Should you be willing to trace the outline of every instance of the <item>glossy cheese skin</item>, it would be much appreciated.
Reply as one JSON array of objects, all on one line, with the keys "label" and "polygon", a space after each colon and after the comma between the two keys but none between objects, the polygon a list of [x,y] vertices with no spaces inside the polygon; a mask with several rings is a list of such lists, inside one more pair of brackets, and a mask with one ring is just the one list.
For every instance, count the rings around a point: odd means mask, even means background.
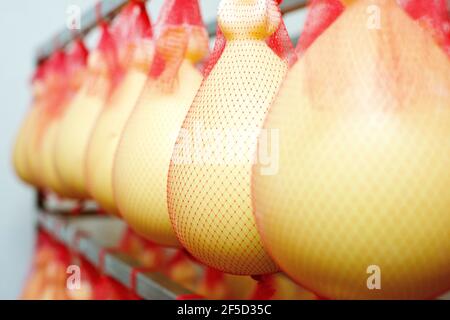
[{"label": "glossy cheese skin", "polygon": [[55,154],[56,142],[61,121],[59,116],[50,120],[47,124],[39,145],[38,146],[37,160],[39,164],[41,177],[42,177],[42,182],[45,187],[62,197],[73,198],[73,195],[70,189],[66,187],[57,172]]},{"label": "glossy cheese skin", "polygon": [[33,124],[36,120],[37,114],[39,113],[40,103],[35,103],[28,112],[18,132],[14,146],[13,153],[13,165],[16,173],[21,180],[31,185],[36,184],[36,179],[35,179],[29,164],[27,151],[27,147],[30,142],[30,131],[33,126]]},{"label": "glossy cheese skin", "polygon": [[137,104],[124,130],[116,156],[114,170],[114,183],[115,199],[123,217],[133,229],[147,238],[159,244],[171,246],[180,246],[172,228],[167,207],[167,178],[170,161],[177,136],[180,128],[203,78],[201,73],[196,69],[190,61],[184,60],[176,76],[172,90],[165,90],[158,84],[157,80],[149,79]]},{"label": "glossy cheese skin", "polygon": [[88,190],[93,199],[97,201],[101,207],[109,213],[118,215],[119,213],[115,204],[113,194],[112,178],[114,158],[121,134],[130,115],[137,101],[147,79],[147,73],[142,69],[131,67],[124,76],[124,78],[114,91],[97,120],[91,136],[87,151],[86,160],[86,175]]},{"label": "glossy cheese skin", "polygon": [[348,7],[342,15],[308,50],[290,71],[268,116],[264,128],[270,130],[279,130],[279,171],[272,175],[262,175],[260,166],[254,166],[253,189],[255,212],[260,233],[268,250],[281,269],[298,282],[323,297],[338,299],[363,299],[434,298],[450,289],[450,61],[428,34],[413,21],[392,1],[375,1],[381,11],[381,27],[373,30],[367,27],[367,1],[361,1]]},{"label": "glossy cheese skin", "polygon": [[34,108],[31,112],[29,116],[30,118],[26,130],[26,136],[24,145],[25,147],[24,154],[24,158],[29,171],[29,178],[33,186],[43,189],[45,187],[42,176],[41,170],[40,155],[40,148],[38,148],[39,143],[38,138],[38,133],[40,125],[43,116],[44,110],[47,106],[47,102],[45,102],[38,107]]},{"label": "glossy cheese skin", "polygon": [[89,81],[76,95],[69,105],[66,112],[62,118],[56,141],[55,156],[55,164],[59,175],[64,185],[70,188],[76,198],[85,199],[89,197],[86,179],[85,169],[87,148],[92,131],[102,109],[106,102],[109,85],[109,80],[103,75],[98,75],[93,81]]},{"label": "glossy cheese skin", "polygon": [[228,273],[246,275],[273,273],[277,268],[263,248],[252,213],[250,185],[252,163],[257,143],[257,138],[267,112],[288,68],[286,62],[280,59],[263,40],[277,28],[280,17],[275,14],[269,18],[266,14],[272,11],[273,2],[259,1],[221,1],[219,11],[219,25],[227,40],[225,48],[216,64],[202,84],[182,127],[170,166],[168,184],[168,206],[172,223],[180,242],[194,257],[209,266]]}]

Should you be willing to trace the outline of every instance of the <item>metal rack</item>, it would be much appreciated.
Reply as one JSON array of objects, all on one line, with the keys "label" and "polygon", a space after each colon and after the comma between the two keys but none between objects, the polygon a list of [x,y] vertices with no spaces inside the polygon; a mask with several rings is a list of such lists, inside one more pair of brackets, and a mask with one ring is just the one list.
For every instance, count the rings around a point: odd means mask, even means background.
[{"label": "metal rack", "polygon": [[[38,218],[38,226],[63,244],[82,255],[93,265],[99,269],[106,275],[110,276],[129,289],[133,289],[138,296],[144,299],[151,300],[174,300],[181,296],[192,296],[193,293],[181,286],[175,283],[159,272],[144,272],[136,274],[135,283],[135,288],[132,287],[133,270],[140,267],[138,263],[131,258],[122,253],[114,252],[108,252],[107,248],[111,248],[116,246],[125,228],[125,223],[118,219],[109,216],[87,215],[72,217],[58,213],[51,213],[41,212]],[[439,300],[450,300],[450,291],[437,299]],[[101,251],[105,251],[103,258],[103,262],[100,261]],[[170,251],[175,249],[166,249]]]},{"label": "metal rack", "polygon": [[[144,299],[154,300],[169,299],[175,299],[180,296],[191,295],[191,292],[170,280],[164,275],[158,272],[144,272],[136,274],[134,279],[136,286],[132,289],[133,274],[133,270],[140,267],[138,263],[131,258],[121,253],[111,252],[106,249],[115,247],[122,233],[125,228],[125,224],[120,220],[109,217],[95,215],[75,217],[62,216],[57,214],[47,213],[42,212],[38,217],[38,226],[63,244],[82,255],[93,265],[99,269],[102,269],[102,273],[111,277],[128,288],[134,290],[137,295]],[[101,231],[107,231],[107,237]],[[100,260],[103,252],[103,261]]]},{"label": "metal rack", "polygon": [[[38,48],[36,58],[36,62],[44,60],[55,50],[55,41],[59,46],[64,47],[70,44],[74,37],[75,33],[66,28],[56,34]],[[107,20],[112,19],[129,0],[101,0],[98,7],[100,16]],[[97,12],[95,8],[93,8],[86,12],[81,18],[81,29],[76,32],[79,36],[84,37],[97,26]],[[304,8],[307,4],[307,0],[284,0],[280,6],[280,8],[283,14]],[[215,36],[217,21],[212,21],[206,24],[208,32],[211,37]]]}]

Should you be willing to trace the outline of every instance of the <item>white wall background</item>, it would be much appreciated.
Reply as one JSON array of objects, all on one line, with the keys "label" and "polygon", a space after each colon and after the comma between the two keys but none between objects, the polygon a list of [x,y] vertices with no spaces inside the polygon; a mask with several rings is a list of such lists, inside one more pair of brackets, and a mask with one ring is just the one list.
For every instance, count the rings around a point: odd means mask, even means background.
[{"label": "white wall background", "polygon": [[[84,11],[95,5],[95,0],[22,0],[20,1],[0,1],[0,85],[0,106],[1,110],[0,123],[0,299],[16,299],[19,295],[29,269],[33,251],[36,214],[33,206],[34,196],[33,190],[19,181],[15,176],[11,164],[11,153],[15,135],[27,110],[30,101],[29,80],[33,70],[35,49],[43,42],[47,40],[65,25],[66,17],[66,10],[69,5],[79,5]],[[293,13],[286,17],[286,23],[291,34],[297,34],[303,24],[304,14]],[[200,0],[205,21],[210,21],[215,18],[216,10],[219,0]],[[156,21],[157,15],[164,0],[151,0],[148,5],[153,21]],[[89,44],[95,43],[95,36],[90,39]]]}]

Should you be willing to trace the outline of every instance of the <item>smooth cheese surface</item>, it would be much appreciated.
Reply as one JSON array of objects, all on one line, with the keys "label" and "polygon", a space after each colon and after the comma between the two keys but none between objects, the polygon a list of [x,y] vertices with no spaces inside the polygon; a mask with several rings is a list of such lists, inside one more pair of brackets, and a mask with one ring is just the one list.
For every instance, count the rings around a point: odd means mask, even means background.
[{"label": "smooth cheese surface", "polygon": [[39,148],[38,155],[38,162],[40,169],[43,185],[57,194],[62,197],[66,197],[71,198],[72,196],[71,190],[65,187],[57,172],[55,161],[55,152],[56,140],[58,136],[58,131],[60,124],[60,118],[55,118],[47,126],[44,134],[43,132],[42,140],[38,147]]},{"label": "smooth cheese surface", "polygon": [[91,134],[95,124],[106,101],[106,79],[97,79],[94,90],[84,87],[78,92],[68,107],[66,112],[62,118],[56,139],[55,156],[55,164],[59,175],[64,185],[71,189],[73,193],[77,198],[84,199],[89,197],[87,186],[85,170],[87,149]]},{"label": "smooth cheese surface", "polygon": [[[272,257],[285,272],[301,284],[323,297],[340,299],[403,298],[435,298],[450,288],[450,82],[450,61],[442,50],[436,46],[431,37],[417,25],[393,2],[379,2],[382,20],[380,29],[367,28],[367,3],[362,1],[347,8],[343,14],[311,47],[290,71],[266,120],[265,129],[279,130],[279,171],[272,175],[261,175],[261,166],[255,166],[253,196],[259,230]],[[377,275],[381,275],[380,289],[368,289],[378,283]]]},{"label": "smooth cheese surface", "polygon": [[114,158],[121,134],[145,84],[147,77],[146,73],[137,68],[131,68],[126,74],[121,82],[115,90],[97,120],[89,142],[86,158],[86,176],[89,193],[99,204],[106,211],[113,214],[119,214],[114,201],[113,192],[112,179]]},{"label": "smooth cheese surface", "polygon": [[171,158],[178,133],[202,80],[202,74],[187,60],[183,61],[174,84],[174,89],[166,92],[160,88],[154,80],[149,79],[137,104],[124,130],[116,155],[114,169],[114,181],[115,200],[122,216],[134,230],[156,243],[171,246],[180,246],[170,222],[167,206],[167,177]]},{"label": "smooth cheese surface", "polygon": [[27,157],[27,147],[30,140],[29,138],[30,134],[30,128],[35,120],[36,116],[39,111],[39,105],[37,104],[32,106],[30,110],[28,111],[16,137],[14,145],[13,154],[13,165],[16,173],[20,179],[26,183],[30,184],[34,184],[35,180],[33,177],[32,171],[29,165]]},{"label": "smooth cheese surface", "polygon": [[42,156],[41,146],[42,138],[42,126],[43,120],[45,116],[45,108],[47,107],[47,103],[43,103],[40,107],[34,109],[30,115],[28,126],[26,133],[27,134],[25,146],[25,157],[27,164],[30,176],[31,182],[35,187],[43,189],[45,186],[42,175],[42,160],[41,162]]}]

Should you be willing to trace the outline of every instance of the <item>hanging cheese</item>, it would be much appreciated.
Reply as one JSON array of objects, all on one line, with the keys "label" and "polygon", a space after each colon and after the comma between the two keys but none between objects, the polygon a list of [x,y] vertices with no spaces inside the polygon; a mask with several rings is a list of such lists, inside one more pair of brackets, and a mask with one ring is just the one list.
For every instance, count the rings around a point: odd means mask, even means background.
[{"label": "hanging cheese", "polygon": [[157,24],[158,38],[156,45],[156,55],[151,72],[140,98],[123,132],[115,158],[113,188],[118,208],[122,216],[133,229],[150,240],[159,244],[173,246],[179,245],[171,225],[167,208],[167,176],[173,149],[179,130],[202,81],[202,73],[194,66],[208,54],[208,36],[202,21],[198,0],[170,0],[165,2]]},{"label": "hanging cheese", "polygon": [[394,1],[360,0],[347,7],[342,15],[324,32],[291,69],[267,118],[264,129],[278,130],[280,135],[275,150],[279,151],[279,170],[273,175],[263,175],[259,165],[254,166],[253,191],[256,216],[260,233],[268,250],[281,269],[298,282],[323,297],[342,299],[374,299],[434,298],[450,288],[450,173],[450,65],[448,56],[436,44],[431,36],[416,23]]},{"label": "hanging cheese", "polygon": [[46,176],[43,169],[45,165],[44,162],[44,154],[45,136],[50,123],[60,111],[65,100],[67,91],[66,80],[66,53],[62,50],[58,49],[49,58],[47,64],[47,69],[45,79],[45,97],[42,105],[37,110],[29,124],[28,135],[26,146],[26,158],[28,167],[33,178],[33,185],[43,190],[48,189],[45,178]]},{"label": "hanging cheese", "polygon": [[36,120],[38,114],[44,103],[46,94],[45,85],[46,62],[42,62],[38,67],[32,79],[33,97],[32,105],[19,129],[14,146],[13,155],[13,165],[19,178],[26,183],[31,184],[36,184],[36,180],[33,175],[27,159],[27,146],[29,142],[30,132],[30,128]]},{"label": "hanging cheese", "polygon": [[89,193],[99,204],[105,210],[110,213],[118,214],[113,197],[112,175],[114,158],[122,131],[137,101],[145,83],[152,60],[153,51],[152,38],[152,31],[149,18],[146,12],[145,3],[141,1],[131,1],[123,10],[114,28],[121,32],[115,33],[118,44],[119,62],[123,68],[125,73],[106,104],[97,120],[91,135],[86,157],[86,176]]},{"label": "hanging cheese", "polygon": [[258,135],[267,111],[286,73],[293,49],[284,27],[277,3],[272,0],[223,0],[220,4],[218,18],[219,27],[226,40],[219,38],[213,57],[219,58],[214,66],[207,69],[208,74],[195,98],[182,127],[171,162],[168,181],[168,207],[174,229],[181,244],[199,261],[218,270],[234,274],[251,275],[275,272],[277,268],[264,250],[253,219],[250,192],[251,168]]},{"label": "hanging cheese", "polygon": [[85,70],[88,52],[81,40],[77,39],[74,43],[71,52],[67,54],[65,64],[60,74],[60,81],[64,83],[64,88],[54,90],[61,90],[59,101],[55,101],[54,105],[49,105],[46,110],[42,125],[43,134],[42,132],[40,149],[37,160],[40,165],[41,171],[42,181],[45,187],[50,190],[61,196],[70,198],[74,196],[71,191],[63,182],[57,172],[55,153],[56,146],[56,142],[61,121],[70,103],[81,86],[85,77]]},{"label": "hanging cheese", "polygon": [[70,103],[61,121],[56,140],[55,155],[55,163],[57,171],[64,185],[71,190],[74,196],[80,199],[84,199],[88,198],[87,185],[85,177],[85,171],[86,153],[89,140],[92,130],[109,94],[120,76],[120,69],[117,64],[117,56],[115,42],[109,30],[108,25],[102,22],[100,25],[100,39],[97,48],[90,53],[88,60],[88,68],[86,77],[82,87]]}]

